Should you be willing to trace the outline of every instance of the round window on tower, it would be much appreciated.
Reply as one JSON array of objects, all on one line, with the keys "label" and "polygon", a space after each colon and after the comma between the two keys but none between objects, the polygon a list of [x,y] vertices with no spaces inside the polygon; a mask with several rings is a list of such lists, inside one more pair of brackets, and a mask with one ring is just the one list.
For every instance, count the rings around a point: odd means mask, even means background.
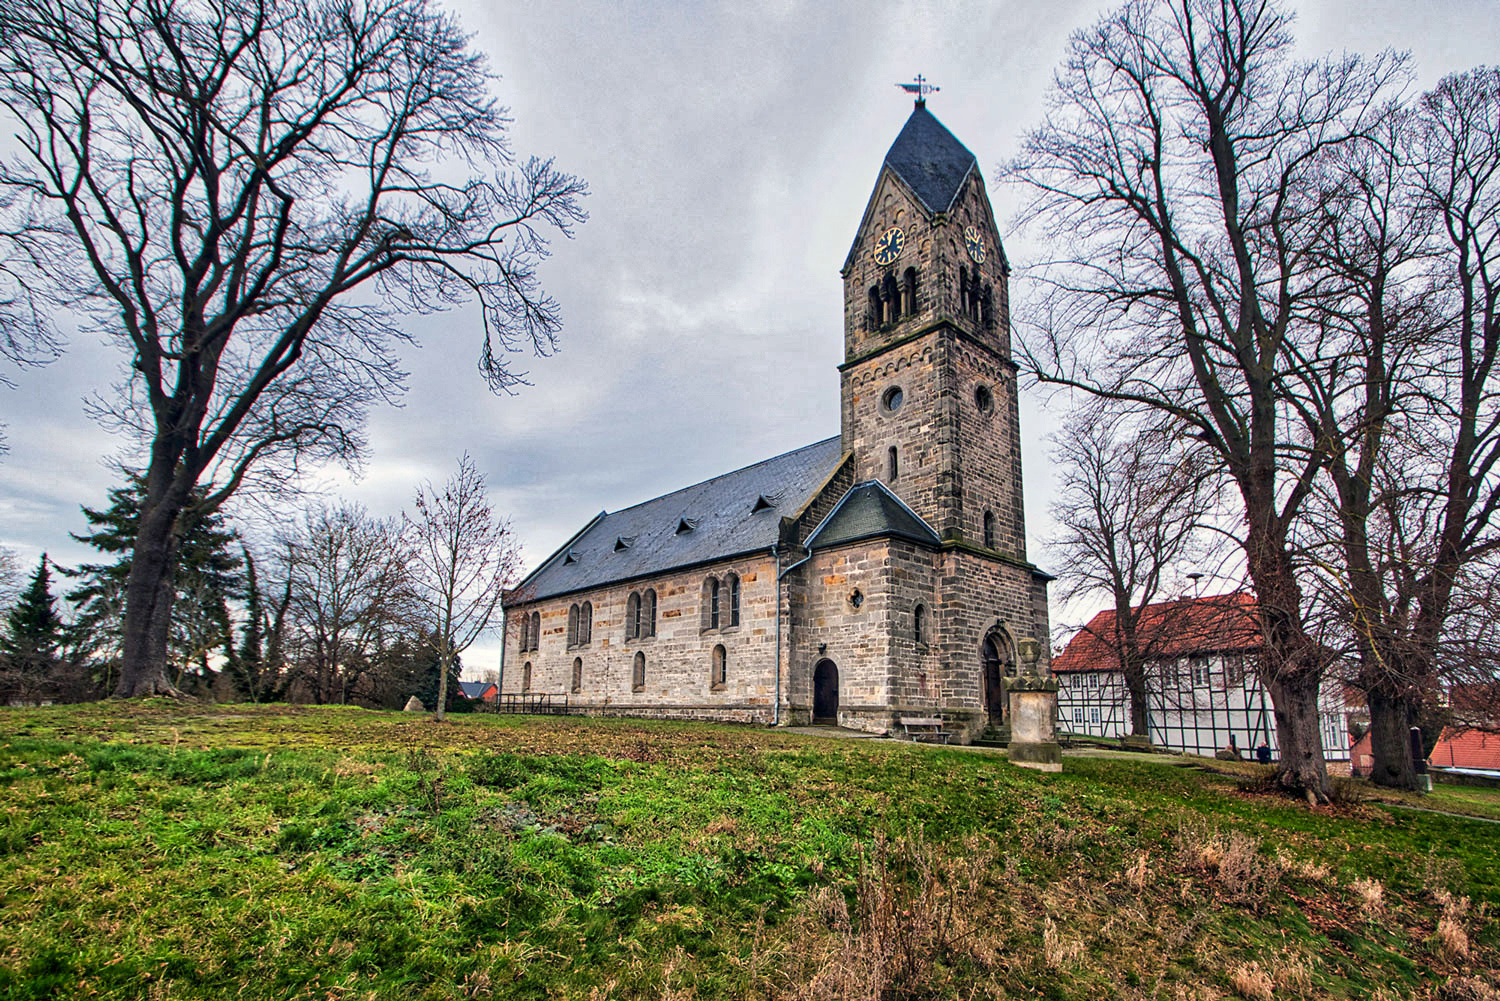
[{"label": "round window on tower", "polygon": [[881,409],[887,413],[895,413],[901,406],[904,398],[902,389],[897,386],[892,386],[885,391],[881,399]]},{"label": "round window on tower", "polygon": [[975,403],[980,413],[987,416],[991,414],[994,408],[994,401],[992,392],[988,386],[984,385],[979,385],[975,391]]}]

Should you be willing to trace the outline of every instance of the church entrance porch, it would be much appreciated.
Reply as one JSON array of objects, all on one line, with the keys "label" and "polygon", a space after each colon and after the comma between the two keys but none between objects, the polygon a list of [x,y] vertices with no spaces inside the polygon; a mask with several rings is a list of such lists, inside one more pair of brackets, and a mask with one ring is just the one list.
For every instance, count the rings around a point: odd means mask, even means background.
[{"label": "church entrance porch", "polygon": [[815,667],[813,682],[813,725],[837,724],[839,700],[839,682],[837,666],[830,660],[822,659]]}]

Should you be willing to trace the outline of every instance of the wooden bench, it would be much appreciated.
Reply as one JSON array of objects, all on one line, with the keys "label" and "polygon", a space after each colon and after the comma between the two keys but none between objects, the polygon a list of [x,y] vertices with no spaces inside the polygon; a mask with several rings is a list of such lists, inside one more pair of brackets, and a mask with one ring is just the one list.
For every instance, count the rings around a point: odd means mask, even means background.
[{"label": "wooden bench", "polygon": [[948,743],[951,735],[944,729],[944,724],[942,718],[916,717],[901,717],[899,721],[907,737],[915,742],[931,742]]}]

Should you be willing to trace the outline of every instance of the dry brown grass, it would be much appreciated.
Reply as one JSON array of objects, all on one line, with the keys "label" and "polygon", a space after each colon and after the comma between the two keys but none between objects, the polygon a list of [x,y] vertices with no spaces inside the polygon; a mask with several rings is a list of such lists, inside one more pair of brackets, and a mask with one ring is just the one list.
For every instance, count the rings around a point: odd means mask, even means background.
[{"label": "dry brown grass", "polygon": [[1372,921],[1377,919],[1385,912],[1385,887],[1379,880],[1359,878],[1350,883],[1350,888],[1359,900],[1366,917]]},{"label": "dry brown grass", "polygon": [[1468,959],[1471,951],[1469,937],[1464,923],[1470,909],[1470,900],[1466,897],[1456,897],[1445,889],[1439,889],[1434,895],[1441,911],[1433,939],[1437,952],[1451,962],[1461,962]]},{"label": "dry brown grass", "polygon": [[1238,966],[1230,971],[1229,977],[1232,988],[1238,996],[1249,1001],[1273,1001],[1275,984],[1270,973],[1260,967],[1258,963],[1252,962]]}]

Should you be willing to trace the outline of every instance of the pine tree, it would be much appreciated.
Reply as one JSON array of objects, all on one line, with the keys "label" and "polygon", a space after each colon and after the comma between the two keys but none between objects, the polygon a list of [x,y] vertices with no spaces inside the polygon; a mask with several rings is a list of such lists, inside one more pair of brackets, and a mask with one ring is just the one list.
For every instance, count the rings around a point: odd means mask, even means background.
[{"label": "pine tree", "polygon": [[[239,647],[234,646],[232,632],[226,631],[225,644],[226,668],[237,692],[243,697],[253,702],[281,701],[285,696],[288,680],[281,669],[279,635],[284,607],[279,608],[274,621],[268,621],[253,557],[247,549],[242,548],[245,570],[245,622],[242,627]],[[269,646],[266,641],[268,630],[271,634]]]},{"label": "pine tree", "polygon": [[56,664],[58,647],[62,637],[63,624],[56,611],[51,591],[47,557],[44,553],[31,580],[8,615],[4,633],[0,637],[0,653],[4,659],[6,688],[11,690],[10,694],[28,701],[39,698],[44,694],[51,671]]},{"label": "pine tree", "polygon": [[[211,680],[207,653],[224,645],[229,628],[226,602],[239,596],[241,558],[231,548],[237,541],[236,532],[226,527],[224,514],[202,510],[208,487],[199,486],[179,519],[179,536],[174,572],[176,591],[170,645],[179,683],[187,670],[197,673],[205,684]],[[67,597],[79,607],[79,627],[95,634],[95,648],[106,646],[117,649],[123,625],[124,590],[129,574],[144,485],[139,475],[130,474],[127,484],[109,491],[110,506],[103,509],[82,508],[92,530],[72,537],[116,558],[113,563],[86,564],[65,573],[81,582]]]}]

